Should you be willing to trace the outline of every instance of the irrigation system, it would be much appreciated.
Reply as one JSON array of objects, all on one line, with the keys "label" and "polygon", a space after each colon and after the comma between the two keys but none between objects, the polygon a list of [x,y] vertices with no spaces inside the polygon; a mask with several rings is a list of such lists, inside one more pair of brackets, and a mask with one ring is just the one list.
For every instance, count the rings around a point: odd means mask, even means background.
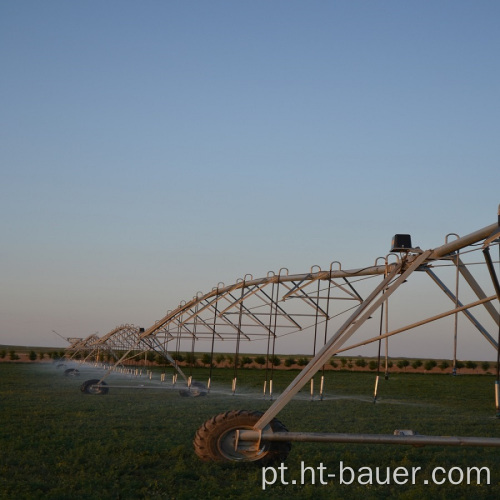
[{"label": "irrigation system", "polygon": [[[82,391],[94,394],[106,394],[110,387],[105,380],[113,372],[124,368],[126,361],[141,358],[151,351],[162,356],[175,370],[174,385],[178,374],[184,386],[180,393],[185,396],[202,396],[210,393],[214,355],[230,345],[234,348],[234,372],[231,391],[237,393],[239,362],[249,341],[264,346],[267,367],[263,393],[273,402],[265,412],[245,410],[231,411],[212,417],[197,430],[194,441],[195,452],[202,460],[225,461],[254,461],[260,463],[285,460],[293,441],[388,443],[420,445],[431,444],[458,446],[500,446],[500,438],[422,436],[410,431],[396,431],[394,435],[328,434],[289,432],[276,416],[307,383],[314,392],[314,376],[320,373],[318,399],[323,399],[325,392],[324,369],[333,356],[374,344],[378,350],[378,374],[375,381],[374,402],[377,398],[379,374],[388,376],[389,339],[427,327],[431,323],[448,318],[453,330],[453,373],[457,364],[457,332],[460,318],[487,343],[497,358],[495,393],[496,415],[500,418],[500,397],[498,363],[500,329],[499,310],[500,286],[496,268],[500,238],[500,206],[498,221],[461,237],[454,233],[447,234],[440,246],[425,250],[412,246],[411,235],[399,234],[394,236],[389,254],[375,259],[371,265],[345,270],[337,260],[326,269],[314,266],[304,274],[291,274],[284,268],[260,278],[247,275],[230,286],[220,283],[207,293],[198,292],[190,301],[184,301],[147,329],[126,325],[118,327],[100,339],[94,335],[74,343],[67,350],[73,357],[78,352],[94,359],[113,358],[106,372],[100,379],[87,380],[82,386]],[[311,341],[310,360],[285,390],[274,396],[272,359],[280,342],[286,342],[292,336],[307,336]],[[206,383],[193,380],[182,371],[176,359],[176,353],[187,346],[192,351],[210,352],[210,372]],[[437,291],[442,300],[432,300],[431,314],[423,305],[431,290]],[[407,304],[410,299],[412,314],[398,314],[401,304]],[[411,296],[412,287],[418,291],[418,300]]]}]

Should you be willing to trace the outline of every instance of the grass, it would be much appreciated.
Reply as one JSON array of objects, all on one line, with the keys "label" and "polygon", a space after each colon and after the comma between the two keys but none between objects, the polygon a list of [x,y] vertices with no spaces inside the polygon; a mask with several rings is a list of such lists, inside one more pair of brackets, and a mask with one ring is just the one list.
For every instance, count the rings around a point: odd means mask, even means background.
[{"label": "grass", "polygon": [[[411,447],[401,446],[294,443],[286,465],[296,477],[302,462],[315,468],[322,463],[330,470],[338,470],[340,460],[356,470],[362,467],[422,467],[421,478],[429,478],[433,467],[490,467],[491,485],[388,485],[378,486],[328,484],[275,486],[261,492],[261,468],[252,464],[217,464],[200,462],[193,453],[192,440],[196,429],[208,418],[230,409],[265,409],[271,404],[260,395],[264,373],[256,370],[240,370],[238,376],[239,396],[227,396],[233,372],[228,369],[214,369],[214,387],[219,390],[204,398],[180,398],[175,390],[138,390],[113,388],[115,384],[137,385],[138,380],[122,381],[113,375],[109,378],[110,392],[105,396],[84,395],[79,389],[81,382],[103,372],[86,373],[78,378],[66,378],[51,364],[19,364],[2,363],[0,369],[0,499],[194,499],[313,498],[317,499],[376,498],[500,498],[500,458],[498,448]],[[308,387],[277,416],[292,431],[331,432],[391,433],[396,429],[414,429],[423,434],[499,436],[500,420],[494,418],[493,377],[396,374],[380,382],[378,404],[372,404],[374,374],[353,372],[328,372],[326,382],[327,400],[309,402]],[[297,372],[279,371],[274,374],[275,389],[282,391]],[[207,369],[196,369],[194,376],[204,381]]]}]

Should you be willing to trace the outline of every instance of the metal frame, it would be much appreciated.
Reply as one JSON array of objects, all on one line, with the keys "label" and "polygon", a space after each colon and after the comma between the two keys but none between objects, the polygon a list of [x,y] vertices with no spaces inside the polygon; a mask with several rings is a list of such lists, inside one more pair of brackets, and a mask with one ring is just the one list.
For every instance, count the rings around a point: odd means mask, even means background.
[{"label": "metal frame", "polygon": [[[490,247],[499,243],[500,231],[500,214],[499,221],[465,236],[454,240],[432,249],[411,248],[385,257],[382,265],[375,261],[375,265],[356,269],[343,270],[339,262],[332,263],[327,271],[313,267],[309,273],[290,275],[286,269],[281,269],[277,274],[270,272],[266,277],[255,279],[249,275],[229,286],[220,283],[208,293],[199,293],[189,301],[183,302],[150,327],[134,338],[129,351],[116,361],[118,365],[140,344],[163,354],[187,380],[167,351],[168,342],[191,341],[194,349],[194,343],[200,341],[211,342],[212,350],[215,342],[236,342],[235,373],[232,392],[236,391],[236,370],[241,341],[267,340],[268,354],[278,338],[295,333],[314,332],[314,356],[255,424],[253,431],[245,431],[239,438],[243,440],[254,439],[282,440],[285,436],[262,434],[264,429],[317,372],[334,356],[340,353],[383,340],[445,317],[455,316],[455,333],[458,315],[462,313],[498,354],[498,343],[493,334],[470,309],[477,308],[484,310],[497,328],[500,324],[498,308],[500,296],[500,288],[489,252]],[[426,318],[390,330],[387,322],[389,298],[416,273],[426,276],[454,303],[452,308]],[[463,258],[465,254],[482,250],[495,293],[486,293]],[[385,316],[385,334],[381,330],[378,335],[370,335],[367,339],[350,341],[362,328],[370,317],[380,308]],[[444,265],[456,268],[456,287],[454,292],[437,274],[437,268]],[[320,438],[312,434],[286,433],[286,440],[319,440],[338,441],[340,435],[324,435]],[[358,280],[373,278],[380,277],[364,300],[357,289]],[[467,284],[469,293],[474,299],[464,302],[458,298],[458,278]],[[441,439],[440,444],[473,444],[468,438]],[[476,444],[500,446],[500,440],[488,440]],[[316,351],[317,337],[324,332],[324,344]],[[346,315],[346,319],[331,333],[333,323]],[[497,380],[496,389],[496,408],[499,416],[499,385]],[[412,439],[423,444],[421,437],[416,437]],[[365,436],[363,442],[372,439]],[[373,438],[375,443],[383,441]],[[385,442],[393,442],[392,437]]]}]

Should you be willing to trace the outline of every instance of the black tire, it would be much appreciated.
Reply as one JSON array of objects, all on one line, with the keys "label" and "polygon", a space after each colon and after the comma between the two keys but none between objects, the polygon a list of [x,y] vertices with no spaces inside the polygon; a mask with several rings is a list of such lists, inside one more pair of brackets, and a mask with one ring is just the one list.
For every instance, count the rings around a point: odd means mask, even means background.
[{"label": "black tire", "polygon": [[109,389],[106,385],[107,385],[103,380],[101,383],[99,379],[92,379],[84,382],[80,387],[81,391],[87,394],[100,395],[104,395],[108,393]]},{"label": "black tire", "polygon": [[206,396],[208,391],[204,383],[196,381],[193,381],[189,388],[179,390],[180,396],[185,397],[193,397]]},{"label": "black tire", "polygon": [[68,377],[73,376],[79,376],[80,374],[79,370],[77,369],[67,369],[64,371],[64,375]]},{"label": "black tire", "polygon": [[[255,450],[255,445],[242,449],[234,450],[236,429],[252,429],[263,413],[259,411],[238,410],[230,411],[220,414],[205,422],[197,431],[193,442],[196,455],[203,461],[228,462],[236,461],[241,462],[254,462],[259,465],[265,465],[277,462],[284,462],[291,449],[291,442],[261,442],[259,448]],[[285,426],[278,419],[273,419],[270,424],[266,426],[265,431],[282,432],[288,432]]]}]

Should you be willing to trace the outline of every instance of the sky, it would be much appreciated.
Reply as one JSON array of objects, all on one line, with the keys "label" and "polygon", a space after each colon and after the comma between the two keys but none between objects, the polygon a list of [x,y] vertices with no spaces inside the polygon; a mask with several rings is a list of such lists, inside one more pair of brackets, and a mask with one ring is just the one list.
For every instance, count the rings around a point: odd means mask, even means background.
[{"label": "sky", "polygon": [[[97,331],[101,336],[123,322],[149,327],[182,301],[249,274],[256,278],[286,266],[293,273],[305,273],[315,264],[327,270],[331,261],[340,260],[345,268],[363,267],[389,252],[393,234],[411,233],[414,244],[428,249],[442,244],[447,233],[467,234],[496,221],[498,203],[499,157],[500,4],[495,1],[217,1],[91,1],[82,2],[19,0],[0,3],[0,167],[0,232],[1,238],[0,343],[16,345],[66,346],[52,331],[67,337],[85,337]],[[488,356],[486,343],[470,356]]]}]

